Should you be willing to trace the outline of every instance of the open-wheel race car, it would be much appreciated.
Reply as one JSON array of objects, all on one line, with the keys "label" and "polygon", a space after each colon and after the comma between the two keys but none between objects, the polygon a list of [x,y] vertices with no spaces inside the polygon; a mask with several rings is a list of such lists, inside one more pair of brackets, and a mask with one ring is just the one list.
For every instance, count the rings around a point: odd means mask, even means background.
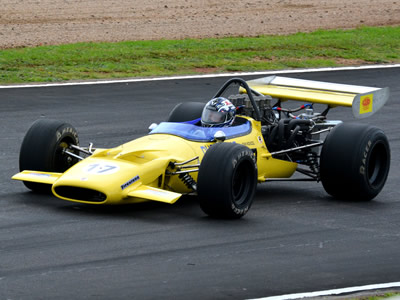
[{"label": "open-wheel race car", "polygon": [[[215,95],[214,100],[223,97],[235,107],[233,122],[226,127],[202,126],[201,118],[204,113],[205,103],[195,102],[180,103],[171,111],[166,122],[151,125],[149,134],[111,149],[106,149],[80,146],[77,131],[69,123],[41,118],[33,124],[24,138],[20,152],[20,172],[11,178],[22,181],[31,190],[41,192],[51,191],[57,197],[65,200],[91,204],[116,204],[133,203],[151,200],[173,204],[184,194],[197,194],[200,206],[207,215],[220,218],[239,218],[246,214],[252,204],[257,184],[277,180],[304,181],[321,181],[326,192],[335,198],[367,201],[373,199],[382,190],[388,175],[390,163],[390,150],[388,140],[383,131],[371,125],[327,120],[328,111],[337,106],[351,107],[356,118],[363,118],[372,115],[384,105],[389,96],[389,89],[339,84],[282,77],[272,76],[246,82],[238,77],[228,80]],[[306,103],[301,106],[291,107],[297,100]],[[321,106],[321,112],[316,112],[315,106]]]}]

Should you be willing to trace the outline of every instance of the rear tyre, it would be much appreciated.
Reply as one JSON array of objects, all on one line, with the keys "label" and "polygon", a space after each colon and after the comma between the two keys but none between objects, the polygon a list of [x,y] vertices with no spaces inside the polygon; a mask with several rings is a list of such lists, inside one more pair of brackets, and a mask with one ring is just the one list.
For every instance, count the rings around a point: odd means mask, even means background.
[{"label": "rear tyre", "polygon": [[368,201],[374,198],[382,189],[386,181],[389,172],[390,164],[390,147],[386,136],[383,131],[376,127],[367,125],[354,123],[348,124],[342,123],[334,128],[327,137],[322,148],[320,166],[321,181],[326,192],[336,198],[342,199],[362,201]]},{"label": "rear tyre", "polygon": [[255,158],[253,152],[248,148],[240,144],[228,143],[216,143],[206,153],[201,163],[198,178],[198,193],[201,209],[208,215],[212,217],[234,219],[244,216],[250,208],[255,194],[257,181],[257,168]]},{"label": "rear tyre", "polygon": [[170,113],[167,122],[184,122],[191,121],[196,119],[201,118],[202,112],[205,105],[204,103],[198,102],[186,102],[184,103],[180,103],[176,105]]},{"label": "rear tyre", "polygon": [[[70,124],[55,120],[41,119],[35,122],[30,128],[25,136],[21,147],[19,161],[20,171],[29,170],[51,172],[64,172],[77,162],[78,160],[64,153],[66,149],[77,154],[75,149],[67,149],[72,145],[79,145],[78,135],[76,129]],[[24,181],[25,186],[34,191],[43,192],[50,192],[50,186],[45,184]]]}]

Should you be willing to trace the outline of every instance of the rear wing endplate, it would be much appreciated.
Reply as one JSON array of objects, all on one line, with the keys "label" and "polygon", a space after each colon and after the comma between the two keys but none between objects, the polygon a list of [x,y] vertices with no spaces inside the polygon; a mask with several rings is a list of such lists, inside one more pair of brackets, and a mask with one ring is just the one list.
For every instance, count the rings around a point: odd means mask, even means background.
[{"label": "rear wing endplate", "polygon": [[253,80],[247,81],[248,85],[254,90],[262,94],[267,95],[282,100],[291,100],[315,103],[326,104],[330,107],[342,106],[347,107],[352,107],[353,115],[357,118],[365,118],[372,115],[384,106],[388,99],[390,92],[388,87],[382,88],[332,83],[326,82],[300,79],[276,76],[270,76]]}]

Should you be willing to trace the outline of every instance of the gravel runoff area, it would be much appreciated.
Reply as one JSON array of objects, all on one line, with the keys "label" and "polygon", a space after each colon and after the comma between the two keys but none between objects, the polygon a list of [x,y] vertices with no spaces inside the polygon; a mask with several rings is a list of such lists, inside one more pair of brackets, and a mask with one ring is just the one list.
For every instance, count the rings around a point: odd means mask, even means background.
[{"label": "gravel runoff area", "polygon": [[135,0],[1,0],[0,13],[0,48],[6,48],[94,41],[152,40],[235,36],[254,36],[268,34],[283,34],[314,31],[318,29],[351,28],[362,26],[400,25],[400,0],[249,0],[245,1],[221,0],[170,0],[166,1],[152,0],[141,1]]}]

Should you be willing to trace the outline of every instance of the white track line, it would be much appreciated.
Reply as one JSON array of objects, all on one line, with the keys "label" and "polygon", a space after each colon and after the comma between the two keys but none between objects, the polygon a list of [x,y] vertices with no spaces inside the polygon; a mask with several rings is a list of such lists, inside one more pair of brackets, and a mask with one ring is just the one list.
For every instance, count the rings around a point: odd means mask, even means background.
[{"label": "white track line", "polygon": [[189,76],[176,76],[166,77],[144,78],[135,78],[111,80],[104,80],[86,81],[76,82],[54,83],[29,84],[11,85],[0,85],[0,89],[21,88],[46,87],[71,86],[90,85],[121,83],[147,82],[154,81],[178,80],[189,79],[216,78],[221,77],[251,76],[257,76],[281,74],[300,73],[320,72],[335,71],[357,70],[380,69],[400,67],[400,64],[392,64],[390,65],[371,65],[352,67],[339,67],[325,68],[303,69],[281,70],[271,71],[249,72],[226,73],[218,74],[193,75]]},{"label": "white track line", "polygon": [[335,296],[343,294],[368,291],[375,290],[387,289],[396,288],[400,288],[400,282],[391,282],[393,283],[373,284],[369,285],[352,287],[320,291],[305,293],[290,294],[286,295],[266,297],[265,298],[251,299],[254,300],[285,300],[298,299],[315,297],[328,296]]}]

